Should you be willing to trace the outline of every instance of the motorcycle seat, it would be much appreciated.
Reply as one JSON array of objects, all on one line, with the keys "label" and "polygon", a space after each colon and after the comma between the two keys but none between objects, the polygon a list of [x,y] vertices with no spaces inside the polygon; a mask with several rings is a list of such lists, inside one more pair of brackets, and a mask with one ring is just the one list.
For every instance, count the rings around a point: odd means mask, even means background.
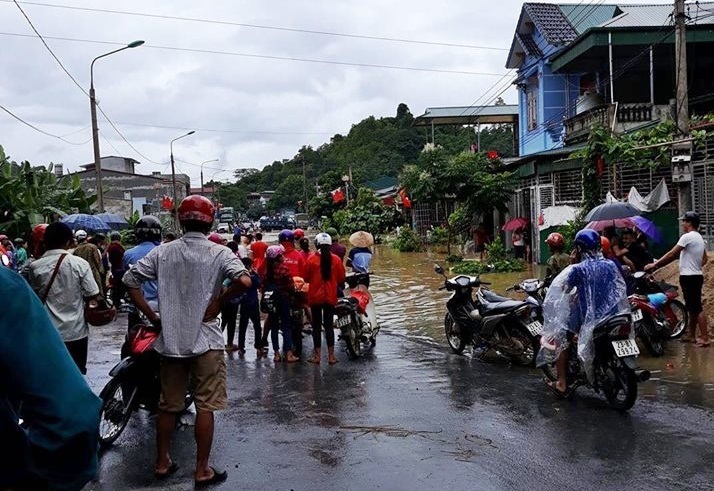
[{"label": "motorcycle seat", "polygon": [[513,299],[501,296],[490,290],[482,289],[481,292],[485,300],[489,303],[498,303],[508,301],[512,301]]},{"label": "motorcycle seat", "polygon": [[483,315],[490,314],[505,313],[519,308],[526,305],[526,303],[521,301],[511,300],[507,300],[500,302],[488,302],[481,305]]}]

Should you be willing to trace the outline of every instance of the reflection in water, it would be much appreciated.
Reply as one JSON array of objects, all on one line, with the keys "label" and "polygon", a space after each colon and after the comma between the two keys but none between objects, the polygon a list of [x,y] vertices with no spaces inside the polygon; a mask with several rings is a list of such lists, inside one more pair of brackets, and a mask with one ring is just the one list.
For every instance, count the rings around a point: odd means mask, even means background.
[{"label": "reflection in water", "polygon": [[[450,294],[437,289],[443,284],[442,278],[433,272],[434,262],[444,263],[444,255],[427,253],[400,253],[386,246],[376,247],[372,268],[374,272],[371,289],[374,296],[382,329],[386,331],[446,347],[443,328],[446,301]],[[653,372],[652,381],[639,386],[643,398],[662,398],[697,405],[714,406],[714,363],[711,359],[714,354],[714,348],[702,349],[675,340],[668,343],[665,356],[660,358],[649,357],[641,346],[640,364]],[[501,294],[510,286],[525,278],[544,276],[544,271],[539,266],[537,269],[520,273],[492,274],[483,275],[483,279],[492,283],[491,289]]]}]

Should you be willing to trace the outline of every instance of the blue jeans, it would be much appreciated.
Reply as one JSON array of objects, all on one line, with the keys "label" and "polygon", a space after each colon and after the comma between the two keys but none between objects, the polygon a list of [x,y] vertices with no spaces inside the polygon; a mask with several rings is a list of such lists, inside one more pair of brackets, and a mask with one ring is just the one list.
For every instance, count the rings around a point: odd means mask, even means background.
[{"label": "blue jeans", "polygon": [[270,314],[271,339],[274,352],[279,352],[278,328],[282,332],[283,338],[283,351],[286,352],[292,350],[292,334],[290,300],[282,295],[276,295],[275,300],[277,308],[277,314]]}]

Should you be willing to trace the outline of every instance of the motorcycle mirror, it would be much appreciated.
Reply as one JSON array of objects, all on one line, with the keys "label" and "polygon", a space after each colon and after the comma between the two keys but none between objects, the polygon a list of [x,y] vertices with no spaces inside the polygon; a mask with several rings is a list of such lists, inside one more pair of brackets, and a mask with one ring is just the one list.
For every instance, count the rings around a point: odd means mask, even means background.
[{"label": "motorcycle mirror", "polygon": [[438,264],[434,264],[434,271],[438,274],[443,276],[445,273],[444,269]]}]

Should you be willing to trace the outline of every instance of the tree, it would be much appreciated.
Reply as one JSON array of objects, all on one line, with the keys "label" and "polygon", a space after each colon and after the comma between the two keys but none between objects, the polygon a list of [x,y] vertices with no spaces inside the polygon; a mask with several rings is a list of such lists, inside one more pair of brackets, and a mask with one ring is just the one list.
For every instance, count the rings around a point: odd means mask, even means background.
[{"label": "tree", "polygon": [[373,191],[367,188],[359,188],[356,198],[346,208],[336,211],[333,215],[331,222],[343,235],[349,235],[359,230],[363,230],[371,233],[375,236],[382,232],[386,231],[389,227],[393,225],[398,215],[395,209],[385,206],[379,198],[377,198]]},{"label": "tree", "polygon": [[90,206],[96,201],[96,196],[87,196],[81,187],[78,176],[66,176],[59,178],[54,174],[52,164],[46,167],[32,167],[29,162],[16,163],[7,159],[1,146],[0,149],[0,230],[11,236],[20,237],[28,234],[33,225],[42,222],[48,222],[51,216],[77,212],[90,213]]},{"label": "tree", "polygon": [[277,187],[273,196],[270,201],[271,207],[277,210],[288,208],[294,209],[298,201],[304,200],[304,184],[302,176],[296,175],[290,175],[281,182]]},{"label": "tree", "polygon": [[448,220],[449,232],[449,249],[452,236],[463,228],[463,216],[471,217],[475,215],[489,213],[495,209],[504,210],[511,197],[516,184],[516,177],[506,170],[498,158],[490,158],[482,153],[463,152],[451,157],[443,148],[431,151],[423,152],[415,164],[406,166],[401,176],[401,180],[414,200],[430,203],[435,203],[450,198],[460,204],[458,211],[461,216]]}]

